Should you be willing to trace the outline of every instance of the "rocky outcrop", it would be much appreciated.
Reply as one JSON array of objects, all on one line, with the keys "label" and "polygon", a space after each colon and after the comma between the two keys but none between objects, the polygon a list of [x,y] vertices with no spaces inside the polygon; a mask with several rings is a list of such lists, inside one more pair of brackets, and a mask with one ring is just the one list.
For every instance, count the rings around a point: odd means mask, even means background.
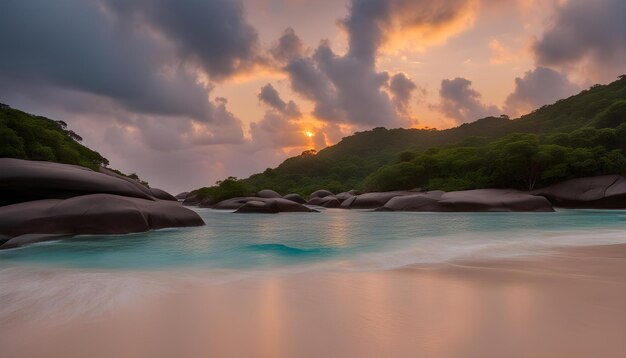
[{"label": "rocky outcrop", "polygon": [[283,197],[285,199],[290,200],[297,203],[301,204],[305,204],[306,202],[306,201],[303,197],[298,194],[291,193],[293,194],[288,194]]},{"label": "rocky outcrop", "polygon": [[[236,210],[239,212],[265,212],[269,213],[286,212],[311,212],[315,211],[301,204],[282,198],[271,198],[249,197],[239,197],[222,201],[212,206],[213,209],[222,210]],[[241,211],[237,210],[244,207],[247,206]],[[250,201],[255,203],[247,205]],[[258,203],[264,203],[262,205]]]},{"label": "rocky outcrop", "polygon": [[390,211],[411,211],[434,212],[549,212],[554,211],[549,201],[545,198],[514,190],[498,189],[482,189],[444,193],[440,191],[433,191],[393,197],[379,210]]},{"label": "rocky outcrop", "polygon": [[328,196],[334,195],[333,193],[327,190],[321,189],[314,192],[309,195],[309,200],[313,199],[314,198],[322,198]]},{"label": "rocky outcrop", "polygon": [[109,170],[103,169],[107,174],[76,166],[54,163],[0,158],[0,244],[0,249],[18,246],[37,241],[48,240],[59,235],[68,236],[79,234],[120,234],[145,231],[158,228],[203,225],[204,223],[197,213],[181,206],[170,194],[158,189],[150,189],[128,178],[124,178]]},{"label": "rocky outcrop", "polygon": [[546,197],[555,207],[574,208],[620,209],[626,209],[626,178],[618,175],[605,175],[602,176],[579,178],[566,181],[541,189],[533,191],[532,194]]},{"label": "rocky outcrop", "polygon": [[281,198],[273,198],[269,199],[261,198],[251,198],[253,199],[246,202],[235,211],[235,213],[269,213],[292,212],[316,212],[314,210],[295,202]]},{"label": "rocky outcrop", "polygon": [[415,192],[407,191],[392,191],[388,192],[374,192],[362,194],[357,196],[351,197],[341,203],[341,208],[350,209],[374,209],[379,208],[383,206],[391,199],[397,196],[401,196],[406,195],[415,194]]},{"label": "rocky outcrop", "polygon": [[194,212],[173,201],[151,200],[108,194],[91,194],[65,199],[48,199],[26,202],[0,207],[0,234],[11,238],[4,243],[0,248],[8,248],[27,243],[33,242],[33,239],[27,240],[15,238],[25,235],[35,234],[41,236],[34,241],[52,235],[103,234],[123,234],[169,227],[198,226],[204,225],[202,219]]},{"label": "rocky outcrop", "polygon": [[267,189],[266,189],[259,191],[256,195],[257,197],[264,198],[282,198],[282,195],[273,190]]},{"label": "rocky outcrop", "polygon": [[324,207],[329,208],[337,208],[340,206],[341,202],[334,196],[327,196],[323,197],[317,197],[312,199],[307,202],[307,205],[311,205]]},{"label": "rocky outcrop", "polygon": [[64,199],[87,194],[104,193],[153,200],[154,198],[148,188],[141,189],[138,183],[134,184],[126,180],[113,176],[93,171],[89,169],[77,166],[50,162],[32,161],[8,158],[0,158],[0,205],[5,205],[41,199]]},{"label": "rocky outcrop", "polygon": [[161,189],[155,188],[150,188],[151,195],[158,199],[163,200],[174,201],[178,201],[178,199],[172,195]]},{"label": "rocky outcrop", "polygon": [[351,191],[339,193],[335,195],[334,196],[341,202],[342,202],[350,198],[360,194],[360,192],[356,190],[349,190]]},{"label": "rocky outcrop", "polygon": [[185,200],[186,198],[189,194],[189,192],[183,192],[178,194],[174,197],[178,200]]}]

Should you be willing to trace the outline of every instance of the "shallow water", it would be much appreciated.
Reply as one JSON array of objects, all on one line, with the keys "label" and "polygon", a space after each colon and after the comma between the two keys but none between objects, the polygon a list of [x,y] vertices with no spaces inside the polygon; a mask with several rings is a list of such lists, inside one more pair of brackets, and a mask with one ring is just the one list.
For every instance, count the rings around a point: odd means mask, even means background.
[{"label": "shallow water", "polygon": [[0,251],[0,266],[29,265],[99,269],[160,270],[186,269],[223,270],[242,272],[263,272],[281,269],[291,270],[316,268],[350,270],[392,268],[410,264],[440,262],[457,258],[505,256],[528,254],[551,246],[572,245],[588,245],[626,242],[626,211],[580,210],[563,210],[553,213],[396,213],[331,209],[316,213],[283,213],[275,215],[252,214],[242,215],[207,209],[196,209],[207,225],[202,227],[167,229],[138,234],[103,236],[79,236],[71,239],[37,244],[17,249]]}]

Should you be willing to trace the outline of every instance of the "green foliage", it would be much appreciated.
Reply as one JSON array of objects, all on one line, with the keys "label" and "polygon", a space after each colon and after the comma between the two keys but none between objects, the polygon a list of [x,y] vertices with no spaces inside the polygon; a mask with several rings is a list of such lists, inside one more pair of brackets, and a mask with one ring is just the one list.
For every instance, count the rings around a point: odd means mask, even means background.
[{"label": "green foliage", "polygon": [[599,128],[616,127],[626,122],[626,100],[622,100],[614,103],[606,110],[599,114],[596,120],[596,126]]},{"label": "green foliage", "polygon": [[[512,186],[522,189],[538,186],[572,176],[621,172],[621,165],[607,165],[610,157],[618,163],[622,159],[617,155],[626,152],[626,126],[623,115],[626,97],[626,76],[608,85],[597,85],[579,94],[536,110],[513,121],[506,116],[485,118],[447,130],[419,129],[393,129],[377,128],[344,138],[337,144],[315,153],[308,151],[286,160],[279,166],[243,180],[254,191],[268,187],[284,194],[293,192],[306,195],[315,190],[324,188],[337,192],[351,189],[380,190],[407,189],[418,187],[451,190],[498,186]],[[588,155],[600,155],[600,158],[588,159]]]},{"label": "green foliage", "polygon": [[84,146],[77,141],[83,139],[72,131],[66,129],[67,125],[61,121],[54,121],[44,117],[31,115],[3,105],[0,108],[0,157],[6,157],[32,160],[51,161],[82,166],[94,169],[108,165],[108,161],[98,153]]},{"label": "green foliage", "polygon": [[217,181],[214,186],[202,188],[197,190],[198,197],[202,200],[209,201],[213,203],[232,198],[237,197],[249,196],[251,193],[250,189],[243,181],[239,180],[235,177],[229,177],[221,181]]}]

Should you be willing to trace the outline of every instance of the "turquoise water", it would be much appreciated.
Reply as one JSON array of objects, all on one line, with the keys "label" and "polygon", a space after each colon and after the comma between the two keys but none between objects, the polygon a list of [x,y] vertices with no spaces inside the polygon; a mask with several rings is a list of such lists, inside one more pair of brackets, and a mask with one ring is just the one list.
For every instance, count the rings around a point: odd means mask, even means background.
[{"label": "turquoise water", "polygon": [[12,250],[0,251],[0,266],[10,266],[22,264],[79,268],[166,270],[181,268],[193,268],[256,271],[301,267],[356,269],[388,268],[417,263],[438,262],[459,258],[489,256],[506,256],[532,253],[550,246],[569,245],[583,245],[626,242],[626,211],[576,210],[564,210],[553,213],[399,213],[335,210],[325,210],[320,213],[285,213],[274,215],[251,214],[243,215],[207,209],[196,209],[208,225],[201,227],[161,230],[145,233],[114,236],[81,236],[66,240],[43,243]]}]

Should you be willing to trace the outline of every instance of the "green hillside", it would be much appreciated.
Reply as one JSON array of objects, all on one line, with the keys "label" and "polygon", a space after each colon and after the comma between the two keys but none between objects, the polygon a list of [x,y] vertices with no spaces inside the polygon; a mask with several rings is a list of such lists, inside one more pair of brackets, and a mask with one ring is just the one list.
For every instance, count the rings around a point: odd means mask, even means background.
[{"label": "green hillside", "polygon": [[53,120],[40,116],[36,116],[12,108],[0,103],[0,157],[4,157],[33,160],[49,161],[83,166],[93,169],[108,165],[108,160],[95,151],[94,151],[79,143],[83,139],[74,132],[67,129],[66,122]]},{"label": "green hillside", "polygon": [[252,191],[270,188],[282,193],[294,192],[304,194],[323,188],[337,192],[351,189],[376,190],[408,189],[416,187],[451,190],[487,187],[513,187],[521,189],[530,189],[571,177],[611,173],[625,173],[626,127],[623,123],[626,119],[626,77],[621,76],[619,80],[607,85],[596,85],[576,95],[536,110],[517,119],[489,117],[451,129],[442,130],[394,129],[377,128],[344,138],[339,143],[316,153],[309,151],[288,159],[278,166],[240,181],[240,186]]}]

